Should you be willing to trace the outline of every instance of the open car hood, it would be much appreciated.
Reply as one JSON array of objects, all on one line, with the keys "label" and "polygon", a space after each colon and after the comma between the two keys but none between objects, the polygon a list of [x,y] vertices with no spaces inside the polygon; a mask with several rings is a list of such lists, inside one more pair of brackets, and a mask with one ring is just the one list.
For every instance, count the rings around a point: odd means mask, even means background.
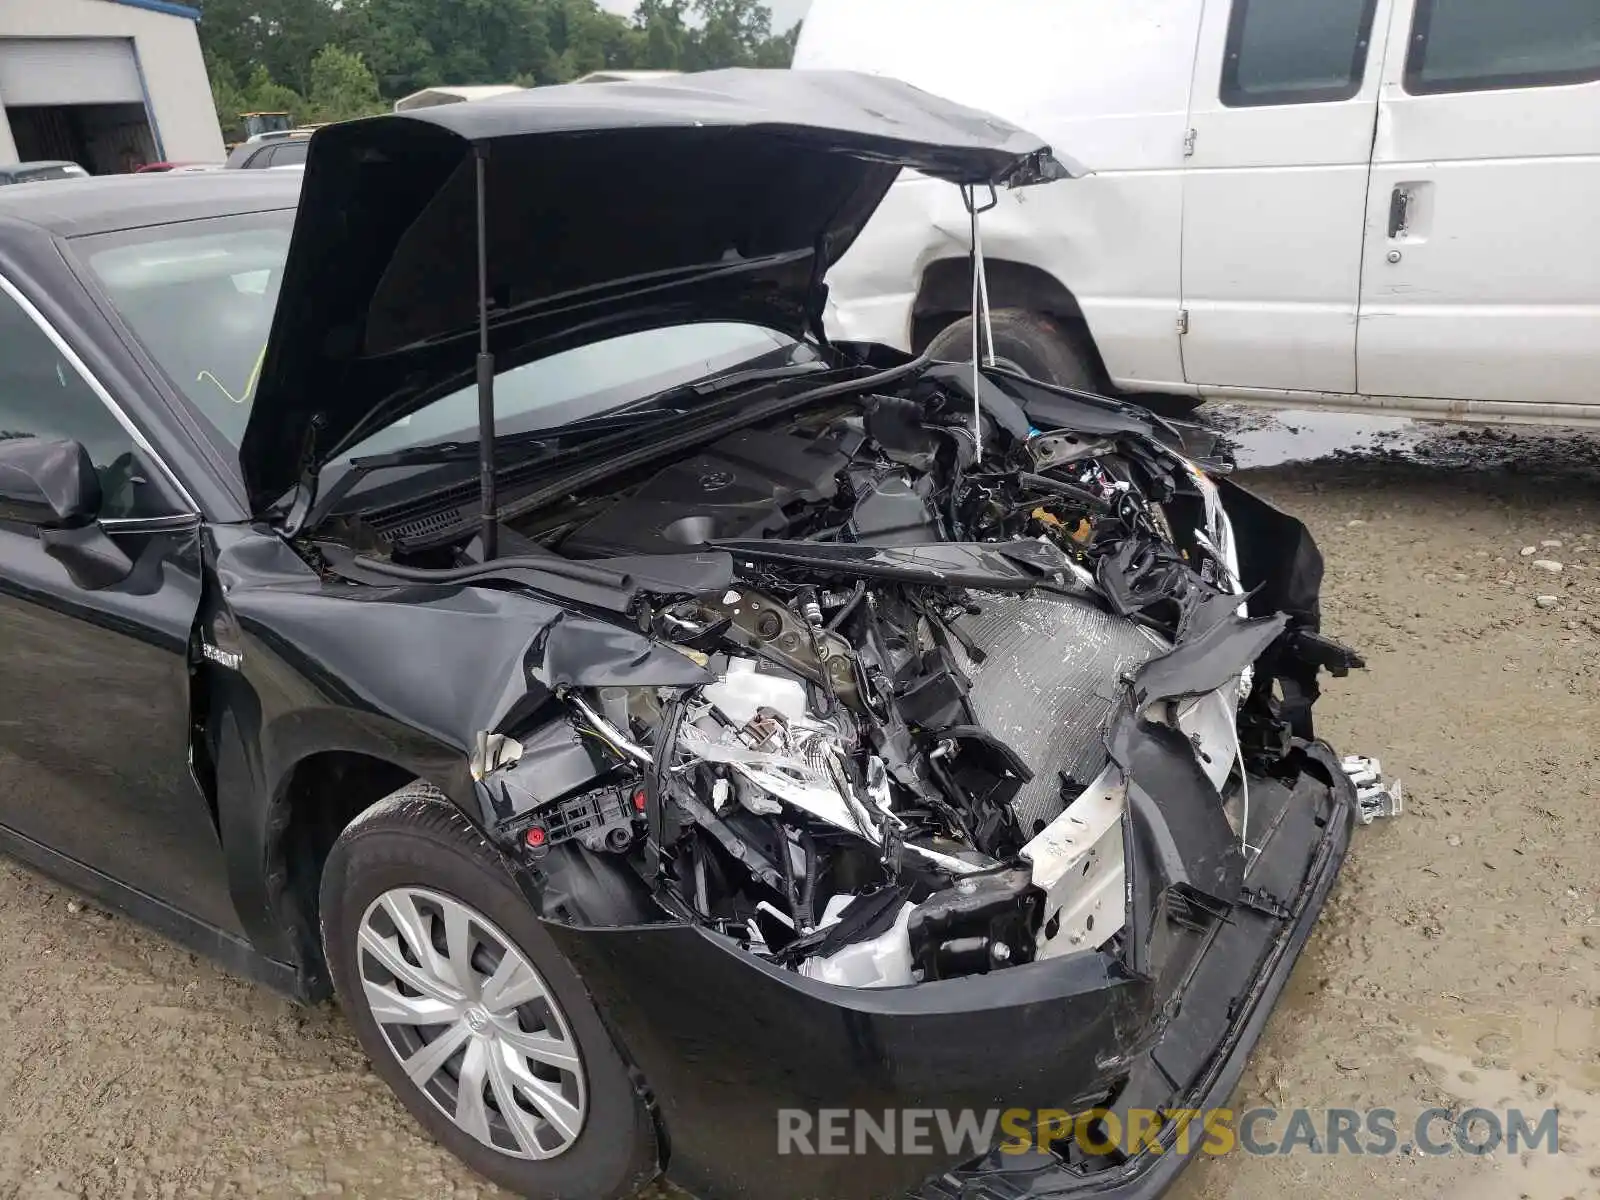
[{"label": "open car hood", "polygon": [[476,159],[485,155],[491,342],[498,372],[574,346],[653,326],[701,320],[746,320],[790,333],[820,332],[825,271],[845,253],[903,167],[959,184],[1020,185],[1075,175],[1039,139],[995,118],[889,79],[843,72],[732,70],[638,82],[558,86],[325,127],[314,135],[280,296],[239,457],[252,507],[262,513],[317,468],[380,428],[473,381],[477,348]]}]

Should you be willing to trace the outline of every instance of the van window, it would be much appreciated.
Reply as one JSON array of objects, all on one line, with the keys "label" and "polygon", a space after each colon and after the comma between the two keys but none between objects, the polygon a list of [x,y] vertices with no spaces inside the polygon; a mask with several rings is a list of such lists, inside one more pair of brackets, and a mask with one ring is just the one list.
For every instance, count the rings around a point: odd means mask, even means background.
[{"label": "van window", "polygon": [[1222,69],[1220,99],[1227,106],[1279,105],[1347,100],[1360,93],[1377,0],[1234,0]]},{"label": "van window", "polygon": [[1600,80],[1600,2],[1584,0],[1418,0],[1404,78],[1407,92],[1419,94],[1572,84]]}]

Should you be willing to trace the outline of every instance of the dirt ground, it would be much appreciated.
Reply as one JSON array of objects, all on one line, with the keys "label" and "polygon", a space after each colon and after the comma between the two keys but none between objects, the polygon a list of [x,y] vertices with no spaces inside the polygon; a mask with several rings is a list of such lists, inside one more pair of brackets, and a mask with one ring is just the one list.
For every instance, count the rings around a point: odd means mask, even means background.
[{"label": "dirt ground", "polygon": [[[1536,433],[1421,431],[1388,422],[1222,415],[1240,445],[1246,481],[1308,520],[1328,559],[1324,626],[1369,654],[1370,670],[1327,684],[1320,730],[1344,750],[1378,755],[1407,785],[1406,815],[1359,830],[1342,879],[1247,1072],[1235,1106],[1394,1107],[1403,1130],[1422,1107],[1560,1108],[1562,1154],[1257,1158],[1238,1153],[1196,1164],[1174,1190],[1182,1200],[1276,1197],[1600,1199],[1600,744],[1595,735],[1600,713],[1600,440]],[[421,1137],[372,1073],[335,1010],[302,1010],[11,864],[0,861],[0,1200],[66,1197],[364,1196],[381,1200],[498,1195]],[[1341,456],[1308,463],[1291,460],[1343,449]]]}]

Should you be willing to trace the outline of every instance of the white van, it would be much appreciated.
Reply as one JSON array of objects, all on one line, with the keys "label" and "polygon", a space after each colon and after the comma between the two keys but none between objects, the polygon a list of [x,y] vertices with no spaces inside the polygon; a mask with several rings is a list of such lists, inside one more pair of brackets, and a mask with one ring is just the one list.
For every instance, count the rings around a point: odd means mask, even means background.
[{"label": "white van", "polygon": [[[1041,135],[1092,172],[1084,178],[1004,195],[981,227],[998,358],[1053,381],[1175,397],[1152,406],[1185,407],[1213,397],[1336,407],[1380,407],[1419,415],[1600,424],[1600,0],[813,0],[794,65],[885,73],[1002,116]],[[833,336],[970,358],[969,222],[955,189],[905,177],[831,276]]]}]

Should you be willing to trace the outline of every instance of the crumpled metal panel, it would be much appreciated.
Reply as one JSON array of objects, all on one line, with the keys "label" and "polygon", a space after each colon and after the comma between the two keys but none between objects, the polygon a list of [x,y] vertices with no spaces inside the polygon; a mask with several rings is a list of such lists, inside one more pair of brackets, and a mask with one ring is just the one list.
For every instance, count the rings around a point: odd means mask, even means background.
[{"label": "crumpled metal panel", "polygon": [[1086,599],[1034,592],[1026,595],[983,594],[975,598],[982,610],[977,616],[963,616],[955,623],[988,657],[979,665],[955,649],[973,683],[970,700],[983,726],[1010,745],[1036,773],[1012,803],[1024,833],[1030,837],[1065,809],[1060,785],[1063,772],[1084,787],[1098,775],[1108,760],[1103,738],[1124,689],[1123,678],[1161,650],[1136,623],[1103,611]]}]

